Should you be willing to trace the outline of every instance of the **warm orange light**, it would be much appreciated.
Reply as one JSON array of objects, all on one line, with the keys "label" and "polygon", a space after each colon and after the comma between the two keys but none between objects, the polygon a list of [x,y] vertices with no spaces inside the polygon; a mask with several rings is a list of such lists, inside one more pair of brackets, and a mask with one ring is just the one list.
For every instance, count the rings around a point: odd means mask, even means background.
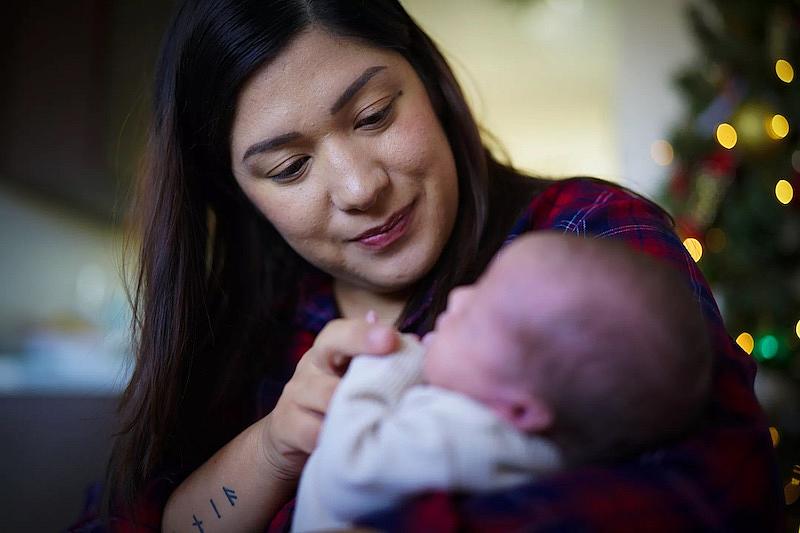
[{"label": "warm orange light", "polygon": [[777,183],[775,189],[775,194],[779,202],[785,205],[789,204],[792,201],[794,193],[791,183],[786,180],[781,179]]},{"label": "warm orange light", "polygon": [[723,123],[718,126],[716,133],[716,137],[721,146],[727,149],[732,149],[736,145],[738,138],[737,132],[731,124]]},{"label": "warm orange light", "polygon": [[748,332],[742,332],[736,339],[736,343],[748,354],[752,354],[755,345],[754,338]]},{"label": "warm orange light", "polygon": [[765,128],[770,138],[774,140],[779,140],[785,138],[788,134],[790,129],[788,121],[783,115],[777,114],[772,117],[767,119],[765,123]]},{"label": "warm orange light", "polygon": [[780,442],[780,435],[776,427],[770,427],[769,430],[773,445],[773,447],[777,447]]},{"label": "warm orange light", "polygon": [[778,78],[787,83],[792,83],[794,76],[794,71],[792,65],[787,61],[783,59],[779,59],[776,63],[775,68]]},{"label": "warm orange light", "polygon": [[699,262],[701,258],[703,253],[703,249],[701,243],[697,239],[693,238],[688,238],[683,241],[684,245],[695,262]]}]

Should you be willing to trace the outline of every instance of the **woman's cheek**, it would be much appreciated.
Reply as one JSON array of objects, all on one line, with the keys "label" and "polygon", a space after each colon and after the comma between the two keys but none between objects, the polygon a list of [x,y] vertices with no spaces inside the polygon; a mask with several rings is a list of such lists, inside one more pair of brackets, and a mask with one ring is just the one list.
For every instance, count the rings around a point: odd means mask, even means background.
[{"label": "woman's cheek", "polygon": [[256,201],[260,210],[287,242],[294,247],[308,240],[318,238],[324,234],[327,229],[327,214],[325,210],[326,203],[319,200],[319,192],[305,184],[289,184],[281,185],[265,184],[269,185],[259,192]]},{"label": "woman's cheek", "polygon": [[418,176],[430,171],[432,166],[438,166],[443,155],[449,155],[449,145],[439,125],[431,115],[422,111],[411,111],[398,118],[397,122],[386,132],[384,151],[389,155],[394,166],[408,174]]}]

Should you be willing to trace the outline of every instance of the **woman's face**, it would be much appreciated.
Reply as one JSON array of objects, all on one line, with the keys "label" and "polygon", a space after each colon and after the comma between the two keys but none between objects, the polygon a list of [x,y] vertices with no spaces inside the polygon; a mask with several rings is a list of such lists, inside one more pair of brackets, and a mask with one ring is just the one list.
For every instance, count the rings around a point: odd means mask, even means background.
[{"label": "woman's face", "polygon": [[232,171],[242,190],[300,255],[344,284],[381,293],[400,292],[422,277],[435,264],[453,228],[458,204],[457,176],[453,154],[423,85],[411,66],[399,55],[315,30],[300,34],[286,50],[249,80],[239,95],[231,137]]}]

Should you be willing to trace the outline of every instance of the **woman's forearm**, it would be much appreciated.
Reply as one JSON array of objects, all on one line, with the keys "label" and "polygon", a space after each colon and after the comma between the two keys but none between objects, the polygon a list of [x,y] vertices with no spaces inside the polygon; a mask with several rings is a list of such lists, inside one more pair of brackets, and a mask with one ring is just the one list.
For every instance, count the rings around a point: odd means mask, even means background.
[{"label": "woman's forearm", "polygon": [[262,443],[263,425],[268,419],[262,419],[246,429],[189,476],[171,495],[165,509],[162,522],[162,532],[199,532],[210,533],[218,531],[230,532],[263,530],[285,502],[292,496],[296,481],[280,475],[267,458]]}]

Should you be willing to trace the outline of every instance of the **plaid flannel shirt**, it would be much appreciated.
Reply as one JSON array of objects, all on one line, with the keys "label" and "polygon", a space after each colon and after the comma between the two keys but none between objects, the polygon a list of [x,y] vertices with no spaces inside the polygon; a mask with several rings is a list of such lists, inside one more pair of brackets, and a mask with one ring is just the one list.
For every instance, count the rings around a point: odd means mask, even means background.
[{"label": "plaid flannel shirt", "polygon": [[[678,443],[612,466],[589,466],[568,470],[535,483],[493,493],[476,495],[434,492],[415,497],[400,507],[365,518],[359,524],[384,531],[526,531],[530,532],[631,531],[779,531],[782,525],[782,495],[767,425],[753,392],[755,365],[727,334],[713,296],[701,273],[675,233],[669,216],[652,203],[622,188],[596,179],[577,178],[554,182],[535,197],[510,232],[507,243],[523,232],[549,229],[594,238],[614,238],[670,264],[684,274],[702,308],[715,350],[712,399],[709,420],[702,432]],[[311,345],[316,335],[337,313],[329,279],[319,277],[307,279],[301,292],[290,356],[295,364]],[[161,511],[174,484],[164,481],[152,485],[137,512],[139,527],[120,517],[112,518],[113,531],[152,531],[141,523],[159,529]],[[266,414],[275,404],[282,388],[282,382],[265,380],[259,394],[260,414]],[[268,532],[289,531],[294,504],[292,500],[272,519]],[[426,306],[421,307],[400,329],[415,333]],[[88,520],[81,523],[89,532],[97,522]]]}]

